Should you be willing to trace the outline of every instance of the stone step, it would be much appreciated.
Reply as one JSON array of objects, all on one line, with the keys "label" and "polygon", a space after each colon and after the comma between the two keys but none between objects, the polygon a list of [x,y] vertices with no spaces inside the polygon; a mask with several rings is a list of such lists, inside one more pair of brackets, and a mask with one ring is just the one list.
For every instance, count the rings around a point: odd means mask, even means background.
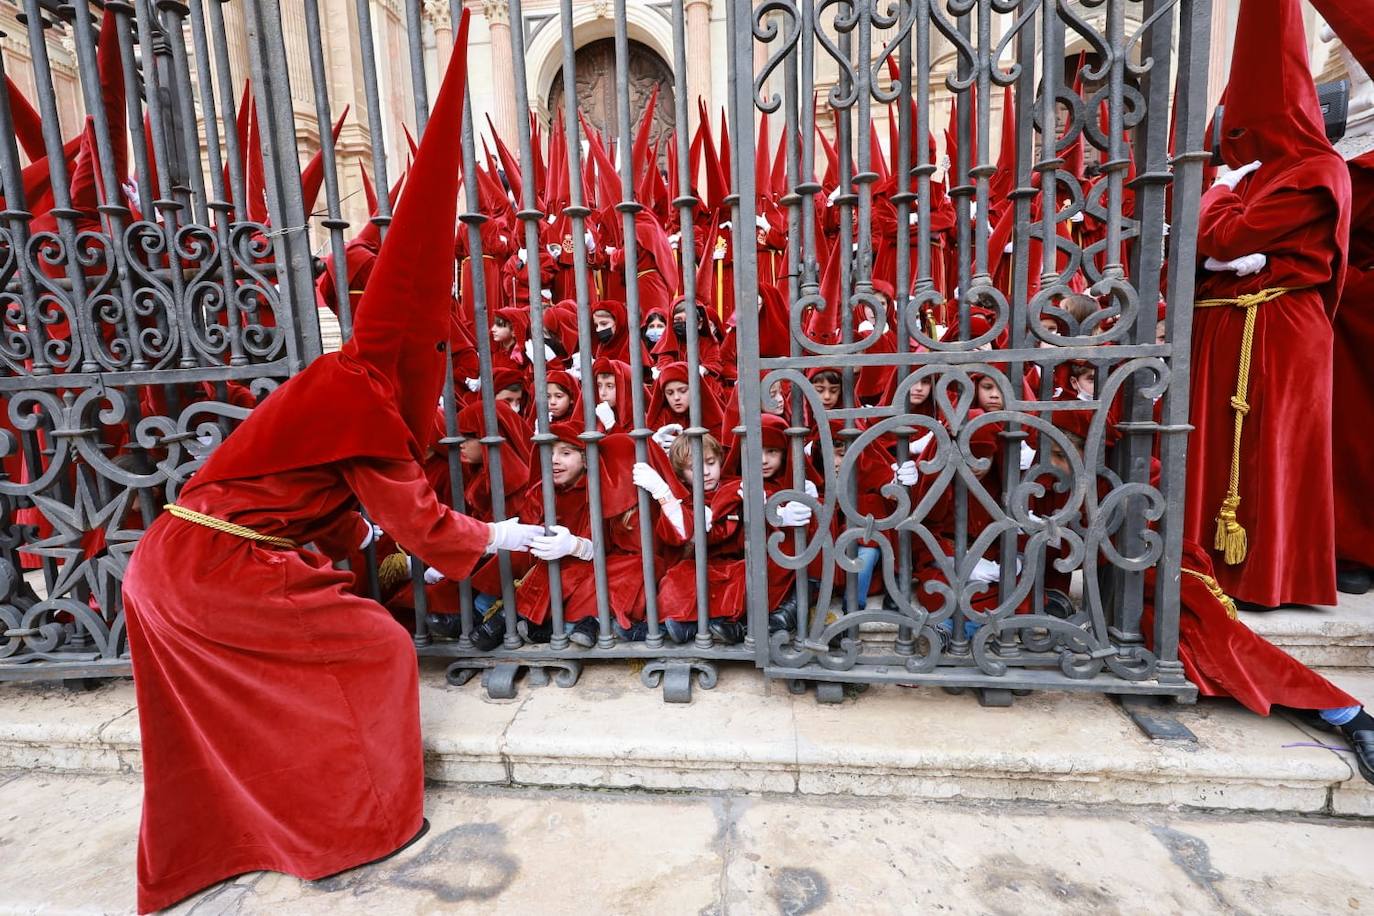
[{"label": "stone step", "polygon": [[1363,596],[1341,595],[1339,604],[1334,607],[1292,607],[1263,613],[1241,612],[1242,619],[1254,630],[1309,666],[1324,667],[1374,668],[1374,591]]},{"label": "stone step", "polygon": [[[701,793],[671,794],[430,785],[424,802],[431,829],[418,843],[388,861],[313,882],[273,873],[250,873],[211,888],[167,911],[168,916],[363,916],[434,913],[450,916],[489,916],[493,913],[700,914],[1042,913],[1046,914],[1149,913],[1232,916],[1237,913],[1356,913],[1374,899],[1374,833],[1361,820],[1139,809]],[[142,788],[136,774],[90,775],[0,771],[6,816],[0,819],[0,915],[133,913]]]},{"label": "stone step", "polygon": [[[744,665],[722,668],[717,688],[698,691],[691,705],[667,705],[624,664],[588,665],[575,690],[549,686],[522,690],[513,700],[490,700],[476,682],[457,688],[445,685],[442,666],[428,659],[422,661],[421,702],[428,776],[441,783],[691,791],[738,791],[787,794],[1140,805],[1374,816],[1374,791],[1355,774],[1347,752],[1331,749],[1332,738],[1277,716],[1262,719],[1225,700],[1161,708],[1197,736],[1195,742],[1151,741],[1109,697],[1046,692],[1019,698],[1012,708],[983,708],[968,694],[956,696],[931,688],[874,687],[837,705],[821,705]],[[0,685],[0,769],[73,771],[93,774],[138,771],[139,739],[132,685],[122,680],[79,694],[54,685]],[[1332,678],[1362,698],[1374,700],[1374,673],[1334,668]]]}]

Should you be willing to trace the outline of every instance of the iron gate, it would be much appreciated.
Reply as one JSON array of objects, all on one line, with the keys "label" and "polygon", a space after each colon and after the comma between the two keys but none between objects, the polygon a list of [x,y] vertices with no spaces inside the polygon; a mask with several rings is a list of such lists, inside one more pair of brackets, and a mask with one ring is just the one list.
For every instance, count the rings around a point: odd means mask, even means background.
[{"label": "iron gate", "polygon": [[[584,393],[594,381],[595,306],[609,277],[623,290],[631,378],[647,379],[639,222],[648,214],[676,230],[672,292],[686,300],[736,304],[735,359],[720,359],[712,322],[684,322],[687,549],[678,548],[693,607],[670,627],[657,591],[667,572],[650,524],[637,525],[645,614],[639,632],[617,626],[611,588],[628,568],[603,537],[594,537],[595,644],[584,648],[568,638],[559,562],[550,563],[547,641],[530,642],[522,625],[521,571],[501,554],[490,594],[458,582],[451,631],[439,626],[419,559],[354,558],[360,588],[412,615],[418,652],[453,659],[449,680],[460,684],[480,670],[493,694],[508,693],[519,670],[556,671],[568,687],[586,659],[640,658],[645,681],[679,700],[715,681],[716,661],[744,660],[794,684],[886,681],[980,688],[990,700],[1030,687],[1190,695],[1177,658],[1178,577],[1192,270],[1163,267],[1194,262],[1209,11],[1206,0],[876,0],[726,0],[726,91],[719,134],[732,138],[728,168],[707,175],[690,142],[715,115],[688,99],[701,0],[655,6],[671,35],[673,130],[654,139],[658,176],[636,175],[638,124],[628,84],[632,20],[624,0],[586,10],[568,0],[530,14],[509,0],[508,55],[517,62],[556,33],[564,108],[540,112],[524,66],[513,67],[515,137],[494,137],[467,111],[461,138],[465,202],[454,290],[471,315],[476,387],[451,376],[435,456],[455,508],[467,507],[459,402],[480,403],[490,514],[508,515],[491,325],[508,292],[491,288],[485,263],[523,250],[510,295],[527,297],[534,455],[529,511],[548,526],[560,523],[547,386],[554,358],[580,371]],[[139,533],[252,404],[322,351],[316,297],[332,298],[346,338],[353,299],[347,247],[360,230],[346,221],[318,0],[287,10],[275,0],[55,4],[24,0],[42,128],[41,152],[51,164],[50,206],[36,217],[15,137],[22,115],[0,100],[5,325],[0,382],[5,404],[0,679],[128,673],[118,582]],[[739,642],[713,637],[713,574],[705,470],[710,451],[709,388],[733,373],[738,449],[748,631]],[[388,118],[424,129],[435,3],[403,3],[413,113],[385,108],[371,2],[353,3],[379,237],[389,218]],[[589,15],[614,23],[615,148],[604,149],[578,119],[576,67]],[[59,124],[44,31],[71,35],[88,122]],[[607,434],[588,393],[580,418],[590,531],[603,533],[601,443]],[[645,385],[633,384],[622,424],[641,462],[657,448]],[[572,309],[561,353],[541,254],[552,244]],[[764,484],[764,416],[780,414],[790,479]],[[873,482],[874,455],[917,464],[918,483]],[[320,152],[303,183],[297,140],[301,119],[317,126]],[[936,159],[932,113],[949,110],[948,166]],[[810,508],[810,525],[776,528],[786,504]],[[260,161],[235,127],[247,117],[259,127]],[[815,375],[838,376],[838,402],[822,403]],[[982,380],[998,390],[1001,406],[974,411]],[[1079,381],[1084,400],[1055,397],[1066,372]],[[481,626],[502,619],[494,649],[480,644]],[[67,173],[76,161],[100,164],[83,184]],[[1176,303],[1156,343],[1157,300]],[[770,576],[789,581],[781,607],[769,598]],[[636,490],[637,518],[655,518],[648,492]],[[326,201],[315,213],[301,187],[315,181]],[[759,289],[764,261],[784,299]],[[1149,651],[1141,622],[1147,603],[1155,608]],[[565,171],[550,178],[555,145],[566,151]],[[776,149],[755,127],[766,122],[783,135]],[[929,388],[922,411],[909,405],[912,390]],[[498,241],[491,227],[504,218],[515,232]],[[866,566],[880,588],[860,596]],[[1079,46],[1078,83],[1064,71]],[[436,5],[455,24],[460,2]]]}]

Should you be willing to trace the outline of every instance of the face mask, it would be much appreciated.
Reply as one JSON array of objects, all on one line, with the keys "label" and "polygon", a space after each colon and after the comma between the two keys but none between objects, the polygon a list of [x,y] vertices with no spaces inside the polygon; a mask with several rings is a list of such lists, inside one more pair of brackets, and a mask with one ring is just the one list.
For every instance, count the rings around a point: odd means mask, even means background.
[{"label": "face mask", "polygon": [[685,340],[686,336],[686,326],[685,322],[674,322],[672,326],[675,334],[679,340]]},{"label": "face mask", "polygon": [[662,337],[664,328],[655,326],[645,330],[645,339],[650,343],[657,343]]},{"label": "face mask", "polygon": [[614,329],[608,328],[595,331],[598,342],[605,344],[610,342],[614,334]]}]

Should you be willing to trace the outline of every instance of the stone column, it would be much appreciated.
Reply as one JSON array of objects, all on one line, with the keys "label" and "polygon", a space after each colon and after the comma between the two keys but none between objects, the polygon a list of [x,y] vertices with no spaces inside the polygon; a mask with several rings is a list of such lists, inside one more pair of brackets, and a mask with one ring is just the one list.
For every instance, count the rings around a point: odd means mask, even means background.
[{"label": "stone column", "polygon": [[1210,118],[1211,114],[1219,100],[1228,80],[1232,46],[1234,41],[1232,9],[1232,0],[1215,0],[1212,11],[1208,84],[1208,105],[1206,117]]},{"label": "stone column", "polygon": [[437,69],[440,81],[445,72],[453,49],[453,27],[448,0],[424,0],[423,12],[425,17],[433,26],[435,38]]},{"label": "stone column", "polygon": [[515,112],[516,106],[511,45],[509,10],[506,0],[482,0],[482,11],[489,23],[494,90],[493,121],[503,140],[510,144],[514,143],[516,136]]},{"label": "stone column", "polygon": [[708,111],[712,108],[711,87],[711,53],[710,26],[711,0],[685,0],[687,83],[689,121],[694,131],[698,118],[697,99],[701,98],[707,103]]}]

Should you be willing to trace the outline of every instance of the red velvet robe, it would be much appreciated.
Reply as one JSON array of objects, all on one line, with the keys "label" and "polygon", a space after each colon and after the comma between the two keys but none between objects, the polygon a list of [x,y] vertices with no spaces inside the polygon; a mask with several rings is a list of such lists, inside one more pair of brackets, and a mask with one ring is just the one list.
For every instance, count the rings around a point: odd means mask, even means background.
[{"label": "red velvet robe", "polygon": [[1367,153],[1348,164],[1352,187],[1351,243],[1346,281],[1334,321],[1333,460],[1337,558],[1345,563],[1374,568],[1374,449],[1369,446],[1369,430],[1374,427],[1374,364],[1368,357],[1374,350],[1374,153]]},{"label": "red velvet robe", "polygon": [[[1226,298],[1275,286],[1299,290],[1258,306],[1242,444],[1239,521],[1248,534],[1248,555],[1242,563],[1229,566],[1213,553],[1219,583],[1234,598],[1263,605],[1336,603],[1331,448],[1332,329],[1329,316],[1336,303],[1322,287],[1331,282],[1343,255],[1332,192],[1324,188],[1297,190],[1283,182],[1249,195],[1243,182],[1239,194],[1219,184],[1204,194],[1198,238],[1199,257],[1229,260],[1256,252],[1268,255],[1268,266],[1257,275],[1241,278],[1232,272],[1203,272],[1196,299]],[[1189,445],[1184,538],[1205,545],[1214,543],[1217,513],[1227,492],[1233,445],[1234,415],[1232,408],[1245,314],[1241,308],[1225,306],[1197,310],[1192,336],[1191,421],[1195,427]]]},{"label": "red velvet robe", "polygon": [[352,574],[334,569],[329,560],[357,549],[366,528],[353,508],[357,493],[376,522],[451,578],[465,577],[481,556],[488,538],[486,525],[442,507],[417,465],[403,461],[354,460],[229,482],[186,486],[180,505],[319,549],[279,549],[163,515],[145,532],[125,575],[124,592],[142,735],[145,792],[138,861],[138,911],[160,910],[218,881],[246,872],[271,869],[311,880],[380,858],[410,839],[421,826],[424,778],[414,649],[410,637],[379,604],[349,593]]}]

